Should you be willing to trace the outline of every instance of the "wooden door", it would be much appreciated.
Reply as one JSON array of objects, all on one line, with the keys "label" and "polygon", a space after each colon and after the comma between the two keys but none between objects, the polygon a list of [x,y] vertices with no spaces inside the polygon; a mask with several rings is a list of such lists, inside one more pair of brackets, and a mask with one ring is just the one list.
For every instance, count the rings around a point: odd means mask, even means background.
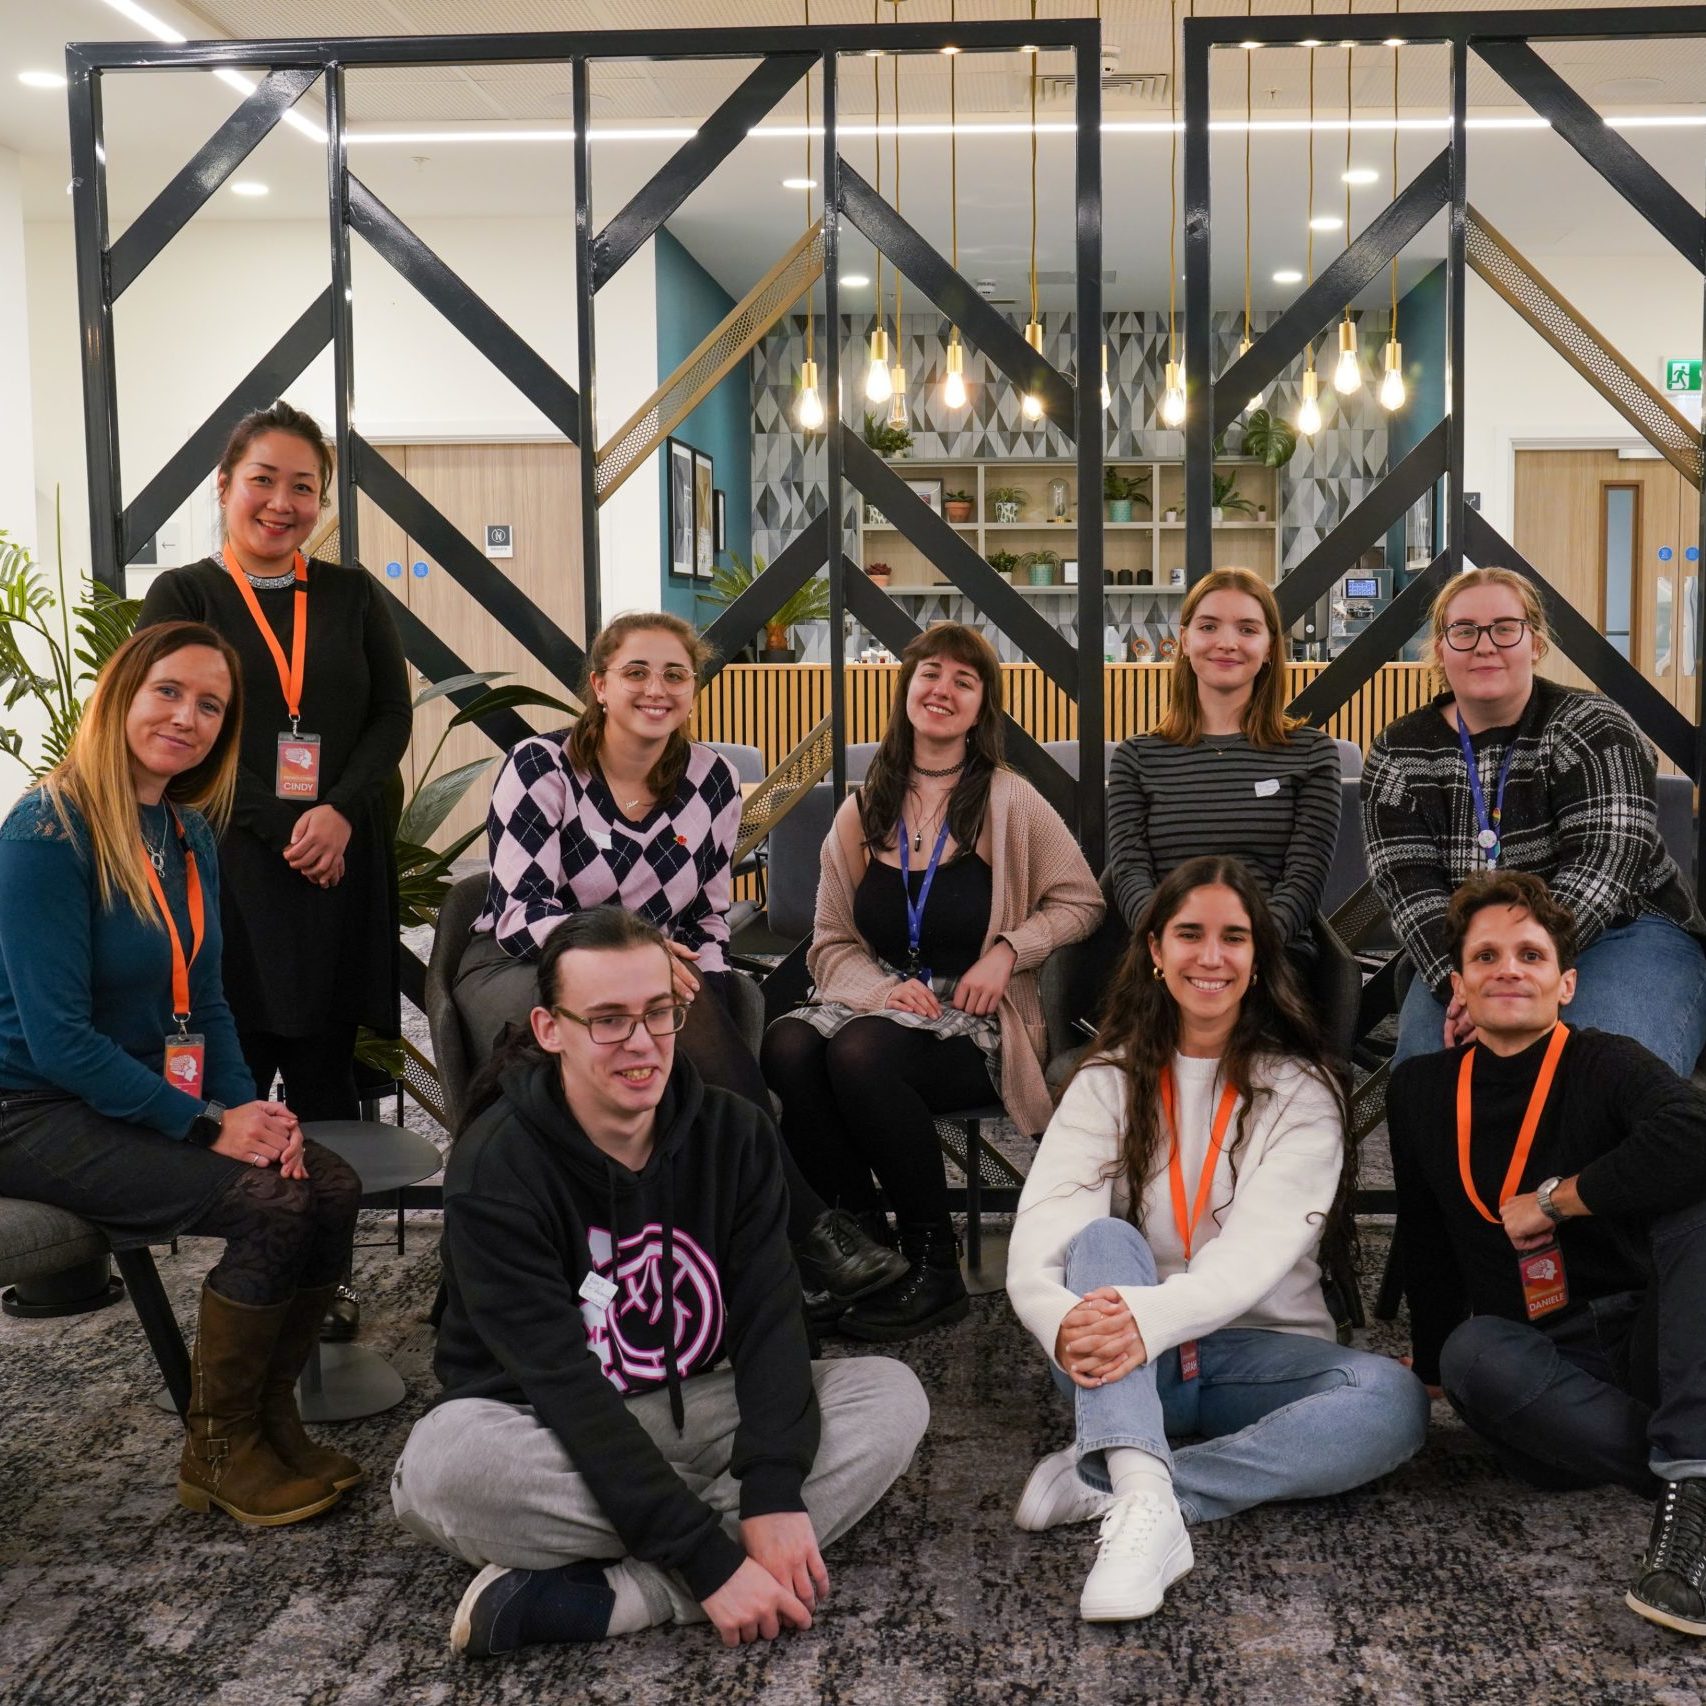
[{"label": "wooden door", "polygon": [[[412,555],[409,541],[402,528],[366,496],[357,491],[358,535],[362,560],[371,574],[402,602],[407,605]],[[415,747],[412,743],[400,766],[407,798],[415,788]],[[401,471],[404,453],[401,447],[381,448],[377,451]],[[411,684],[416,677],[411,669]]]},{"label": "wooden door", "polygon": [[[514,555],[491,562],[578,644],[586,641],[581,561],[578,451],[566,443],[481,443],[390,444],[379,451],[466,537],[483,549],[488,523],[508,523]],[[401,534],[364,498],[360,507],[364,559],[373,573],[384,575],[390,562],[401,562],[402,576],[386,580],[418,617],[476,670],[507,670],[506,681],[533,686],[574,704],[574,684],[556,679],[471,596],[416,539],[403,540],[401,555],[382,556]],[[489,739],[475,727],[452,730],[435,762],[431,758],[455,708],[441,697],[418,710],[406,773],[412,788],[434,776],[495,752]],[[440,846],[484,820],[490,778],[482,778],[473,787],[433,840]],[[522,711],[523,719],[540,730],[564,725],[562,713]],[[413,689],[424,687],[426,678],[411,670]]]}]

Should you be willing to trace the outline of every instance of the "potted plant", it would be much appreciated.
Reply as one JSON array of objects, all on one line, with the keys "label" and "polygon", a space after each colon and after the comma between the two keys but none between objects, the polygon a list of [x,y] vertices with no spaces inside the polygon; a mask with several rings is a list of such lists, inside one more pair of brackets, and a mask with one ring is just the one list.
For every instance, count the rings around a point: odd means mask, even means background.
[{"label": "potted plant", "polygon": [[1249,413],[1244,422],[1241,452],[1271,468],[1282,468],[1292,458],[1297,446],[1296,433],[1290,424],[1265,408],[1257,408]]},{"label": "potted plant", "polygon": [[1131,476],[1124,476],[1110,464],[1104,472],[1104,497],[1107,507],[1107,520],[1116,523],[1133,521],[1133,502],[1140,503],[1148,509],[1150,500],[1146,489],[1149,477],[1148,469],[1141,469]]},{"label": "potted plant", "polygon": [[866,565],[865,574],[878,588],[886,588],[890,583],[892,576],[891,566],[885,562],[874,561]]},{"label": "potted plant", "polygon": [[1016,581],[1018,577],[1015,573],[1020,564],[1020,557],[1011,551],[998,550],[988,554],[987,561],[996,572]]},{"label": "potted plant", "polygon": [[1237,491],[1234,476],[1216,473],[1213,478],[1212,521],[1219,525],[1224,519],[1226,511],[1252,516],[1256,513],[1256,507],[1252,501]]},{"label": "potted plant", "polygon": [[1028,584],[1034,587],[1050,586],[1058,582],[1060,559],[1058,553],[1048,547],[1026,553],[1021,559],[1021,565],[1027,575]]},{"label": "potted plant", "polygon": [[904,428],[894,426],[867,410],[863,418],[863,435],[865,443],[883,457],[895,460],[909,455],[913,446],[913,436]]},{"label": "potted plant", "polygon": [[960,489],[944,493],[944,506],[946,518],[950,523],[969,523],[973,518],[974,498],[972,493]]},{"label": "potted plant", "polygon": [[994,511],[994,518],[997,523],[1016,523],[1020,521],[1027,494],[1020,488],[1002,486],[994,488],[988,495]]},{"label": "potted plant", "polygon": [[[760,653],[761,663],[790,663],[796,661],[790,628],[799,623],[826,620],[829,614],[829,588],[821,573],[805,583],[764,623],[764,648]],[[751,567],[735,551],[728,552],[729,564],[717,566],[707,587],[700,595],[711,603],[725,607],[732,604],[765,572],[765,559],[755,553]]]}]

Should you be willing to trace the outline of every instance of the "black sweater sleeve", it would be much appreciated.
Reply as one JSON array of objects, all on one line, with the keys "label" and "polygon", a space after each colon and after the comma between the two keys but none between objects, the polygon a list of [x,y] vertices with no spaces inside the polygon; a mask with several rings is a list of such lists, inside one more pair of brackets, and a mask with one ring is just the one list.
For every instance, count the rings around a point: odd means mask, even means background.
[{"label": "black sweater sleeve", "polygon": [[1596,1105],[1585,1121],[1587,1130],[1622,1134],[1617,1144],[1580,1169],[1576,1186],[1583,1202],[1594,1216],[1643,1221],[1706,1198],[1706,1098],[1634,1040],[1608,1033],[1584,1032],[1575,1041],[1593,1047],[1592,1069],[1581,1074],[1579,1082],[1591,1087]]},{"label": "black sweater sleeve", "polygon": [[380,791],[400,763],[408,747],[412,730],[412,711],[405,660],[401,642],[381,588],[365,573],[358,584],[363,587],[362,642],[369,672],[369,701],[367,718],[335,784],[327,792],[324,800],[349,817],[351,803],[364,794]]},{"label": "black sweater sleeve", "polygon": [[1454,1252],[1434,1189],[1420,1163],[1415,1147],[1421,1136],[1409,1112],[1417,1103],[1417,1076],[1401,1067],[1389,1084],[1387,1100],[1388,1128],[1398,1207],[1398,1253],[1409,1312],[1414,1373],[1427,1385],[1439,1385],[1439,1354],[1448,1335],[1469,1313],[1467,1287]]},{"label": "black sweater sleeve", "polygon": [[718,1514],[685,1486],[604,1374],[586,1339],[580,1303],[566,1275],[559,1246],[519,1179],[488,1163],[473,1190],[455,1195],[446,1205],[445,1236],[461,1303],[473,1328],[540,1418],[554,1432],[628,1550],[635,1558],[680,1571],[694,1597],[704,1600],[724,1584],[744,1561],[744,1550],[722,1529]]},{"label": "black sweater sleeve", "polygon": [[805,1509],[801,1488],[814,1462],[819,1441],[819,1418],[793,1260],[786,1232],[787,1211],[779,1141],[769,1120],[760,1117],[746,1151],[738,1210],[724,1271],[733,1276],[728,1299],[728,1337],[740,1416],[729,1471],[741,1484],[741,1518]]}]

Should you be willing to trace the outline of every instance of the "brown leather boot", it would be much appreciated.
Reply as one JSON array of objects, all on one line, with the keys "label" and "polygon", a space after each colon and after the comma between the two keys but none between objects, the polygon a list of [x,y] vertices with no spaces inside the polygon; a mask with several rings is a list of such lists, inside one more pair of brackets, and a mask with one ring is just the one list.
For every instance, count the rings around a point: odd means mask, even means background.
[{"label": "brown leather boot", "polygon": [[259,1410],[261,1388],[274,1347],[291,1304],[250,1307],[225,1298],[203,1284],[199,1323],[192,1359],[192,1392],[177,1485],[179,1500],[190,1510],[205,1514],[214,1504],[245,1524],[275,1526],[297,1522],[329,1508],[341,1495],[324,1479],[297,1474],[280,1461],[263,1436]]},{"label": "brown leather boot", "polygon": [[362,1466],[352,1458],[315,1442],[304,1429],[296,1401],[295,1387],[329,1305],[338,1290],[336,1283],[298,1291],[289,1304],[261,1387],[260,1412],[265,1440],[285,1466],[299,1474],[327,1481],[340,1493],[362,1482],[365,1473]]}]

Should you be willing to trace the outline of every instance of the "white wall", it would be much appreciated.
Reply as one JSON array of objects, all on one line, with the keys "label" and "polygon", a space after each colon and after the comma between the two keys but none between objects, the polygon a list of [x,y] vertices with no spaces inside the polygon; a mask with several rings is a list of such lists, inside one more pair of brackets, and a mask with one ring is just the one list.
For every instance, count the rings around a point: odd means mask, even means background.
[{"label": "white wall", "polygon": [[[115,309],[123,493],[128,503],[325,286],[329,275],[325,229],[321,223],[194,222],[120,300]],[[476,350],[360,239],[353,239],[356,427],[377,437],[508,438],[552,434],[555,430]],[[73,245],[69,223],[27,226],[29,341],[33,379],[37,516],[51,518],[55,481],[64,487],[68,563],[87,564],[87,498],[83,468],[82,399]],[[423,221],[418,234],[571,383],[577,378],[572,227],[560,219]],[[598,305],[600,434],[621,423],[656,384],[655,288],[649,268],[634,266],[623,275],[623,289]],[[636,478],[607,506],[601,521],[607,609],[633,603],[636,564],[656,587],[659,524],[656,481]],[[209,487],[181,511],[162,538],[162,562],[189,560],[211,547],[216,521]],[[286,394],[330,426],[333,376],[329,349]],[[4,326],[5,269],[0,259],[0,331]]]},{"label": "white wall", "polygon": [[[1482,494],[1482,513],[1508,540],[1514,529],[1514,446],[1525,443],[1640,444],[1635,429],[1486,285],[1472,275],[1465,302],[1466,364],[1465,485]],[[1644,377],[1662,389],[1662,362],[1667,358],[1702,354],[1702,290],[1700,276],[1673,255],[1656,259],[1535,255],[1529,261]]]},{"label": "white wall", "polygon": [[33,487],[34,441],[25,282],[25,244],[19,155],[0,147],[0,530],[34,554],[39,536]]}]

